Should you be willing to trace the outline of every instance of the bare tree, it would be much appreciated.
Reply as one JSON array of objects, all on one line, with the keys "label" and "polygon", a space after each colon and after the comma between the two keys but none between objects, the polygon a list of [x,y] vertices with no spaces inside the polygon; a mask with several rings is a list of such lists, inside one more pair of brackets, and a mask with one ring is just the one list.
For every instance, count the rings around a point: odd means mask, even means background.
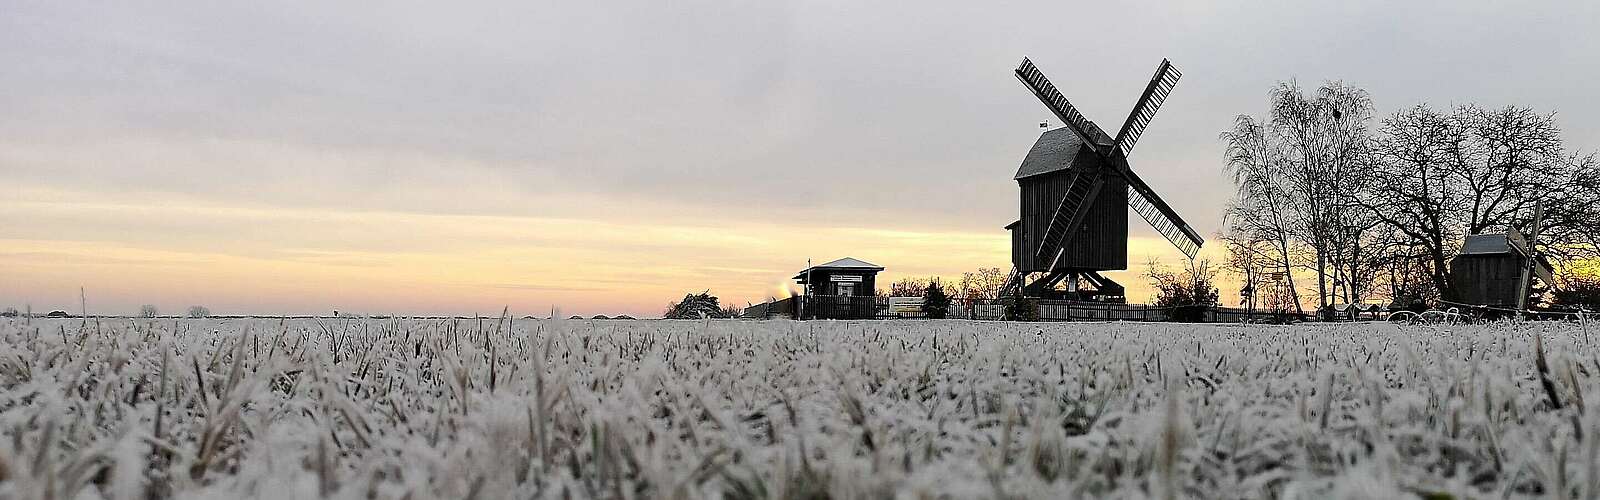
[{"label": "bare tree", "polygon": [[[1261,271],[1281,276],[1290,299],[1300,311],[1296,276],[1305,271],[1314,274],[1319,307],[1334,301],[1357,303],[1381,294],[1399,303],[1452,298],[1447,265],[1465,235],[1525,229],[1536,205],[1545,207],[1540,249],[1562,264],[1600,256],[1600,164],[1594,155],[1570,154],[1564,148],[1553,116],[1521,107],[1485,108],[1470,104],[1441,112],[1422,104],[1392,114],[1371,131],[1372,103],[1365,91],[1334,81],[1308,93],[1293,82],[1280,83],[1269,94],[1269,111],[1264,120],[1241,114],[1221,137],[1227,142],[1226,169],[1237,190],[1225,213],[1224,231],[1233,251],[1242,251],[1226,267],[1247,272],[1246,283],[1257,283]],[[1432,291],[1417,288],[1418,277],[1425,277]]]},{"label": "bare tree", "polygon": [[159,316],[159,311],[157,307],[153,305],[146,304],[139,307],[139,316],[145,318],[153,318]]},{"label": "bare tree", "polygon": [[[1312,251],[1310,267],[1316,274],[1319,308],[1325,308],[1341,287],[1340,276],[1348,270],[1356,270],[1363,260],[1362,240],[1373,224],[1363,216],[1365,212],[1353,197],[1370,182],[1368,125],[1372,113],[1370,96],[1363,90],[1335,81],[1324,84],[1309,96],[1294,82],[1280,83],[1271,94],[1271,131],[1284,150],[1282,158],[1291,204],[1290,232]],[[1344,287],[1345,300],[1356,299],[1356,287]]]},{"label": "bare tree", "polygon": [[1552,193],[1554,200],[1546,208],[1546,216],[1540,237],[1543,242],[1553,243],[1547,252],[1557,257],[1559,265],[1565,266],[1573,263],[1600,258],[1600,160],[1592,153],[1586,154],[1574,153],[1567,157],[1564,187],[1557,193]]},{"label": "bare tree", "polygon": [[1466,234],[1475,234],[1504,229],[1520,215],[1525,217],[1532,212],[1535,205],[1553,200],[1555,193],[1549,192],[1551,181],[1559,181],[1565,167],[1559,134],[1552,115],[1540,115],[1527,108],[1508,107],[1490,111],[1471,104],[1456,109],[1453,117],[1466,139],[1453,151],[1457,156],[1447,165],[1464,192]]},{"label": "bare tree", "polygon": [[210,316],[211,312],[207,307],[198,305],[189,306],[187,313],[190,318],[205,318]]},{"label": "bare tree", "polygon": [[888,292],[890,297],[922,297],[928,285],[928,280],[907,277],[892,283]]},{"label": "bare tree", "polygon": [[1239,232],[1235,230],[1226,230],[1215,237],[1225,246],[1228,255],[1221,265],[1221,269],[1233,272],[1242,278],[1240,306],[1250,309],[1254,309],[1266,283],[1265,277],[1272,272],[1283,272],[1283,268],[1278,267],[1278,262],[1273,256],[1275,249],[1273,242],[1255,238],[1253,235]]},{"label": "bare tree", "polygon": [[1400,233],[1389,231],[1380,234],[1385,236],[1379,250],[1383,267],[1375,278],[1374,288],[1379,295],[1389,300],[1392,308],[1419,309],[1436,302],[1440,299],[1438,288],[1434,286],[1431,273],[1430,259],[1427,251],[1419,246],[1408,243]]},{"label": "bare tree", "polygon": [[1155,304],[1164,307],[1201,305],[1206,306],[1218,304],[1219,292],[1214,285],[1214,279],[1218,270],[1206,259],[1186,261],[1184,268],[1176,273],[1153,258],[1148,261],[1145,275],[1157,289]]},{"label": "bare tree", "polygon": [[1600,221],[1600,179],[1594,155],[1567,155],[1552,116],[1513,106],[1490,111],[1473,105],[1459,107],[1446,114],[1422,105],[1398,112],[1385,120],[1376,140],[1376,181],[1361,203],[1391,231],[1403,237],[1395,244],[1417,250],[1437,293],[1446,300],[1454,300],[1447,266],[1464,236],[1526,228],[1536,205],[1546,207],[1541,239],[1545,252],[1561,261],[1596,256],[1595,228]]},{"label": "bare tree", "polygon": [[953,290],[948,290],[953,297],[969,299],[997,299],[1002,288],[1008,276],[998,268],[980,268],[974,272],[963,273],[961,278]]},{"label": "bare tree", "polygon": [[[1289,195],[1289,177],[1283,168],[1286,154],[1284,146],[1268,134],[1267,127],[1260,121],[1248,115],[1239,115],[1232,129],[1220,135],[1227,142],[1225,171],[1230,175],[1237,192],[1225,212],[1225,223],[1228,232],[1243,240],[1267,242],[1271,247],[1271,258],[1276,266],[1285,270],[1293,269],[1295,243],[1290,241],[1294,215]],[[1292,274],[1287,272],[1288,286],[1297,312],[1302,312]]]},{"label": "bare tree", "polygon": [[1396,113],[1384,121],[1376,142],[1376,150],[1379,161],[1378,180],[1362,202],[1390,229],[1404,236],[1404,246],[1416,248],[1437,291],[1449,290],[1446,262],[1453,253],[1451,246],[1464,235],[1453,219],[1464,204],[1465,196],[1454,182],[1449,165],[1452,160],[1461,156],[1459,152],[1465,140],[1463,131],[1451,118],[1423,105],[1419,105]]}]

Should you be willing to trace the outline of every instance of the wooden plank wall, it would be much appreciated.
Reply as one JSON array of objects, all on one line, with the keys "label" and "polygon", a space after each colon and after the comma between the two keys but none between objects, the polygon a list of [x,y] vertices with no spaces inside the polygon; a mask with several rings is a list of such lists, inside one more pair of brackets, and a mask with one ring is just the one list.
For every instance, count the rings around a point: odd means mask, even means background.
[{"label": "wooden plank wall", "polygon": [[1520,279],[1520,270],[1517,258],[1506,256],[1459,256],[1451,261],[1451,285],[1457,293],[1457,301],[1470,304],[1498,306],[1514,306],[1516,302],[1517,289]]},{"label": "wooden plank wall", "polygon": [[[1085,228],[1081,228],[1069,245],[1063,267],[1098,270],[1119,270],[1127,268],[1128,209],[1127,204],[1126,181],[1117,176],[1108,176],[1085,219]],[[1020,180],[1020,197],[1023,235],[1020,239],[1022,246],[1019,257],[1021,268],[1027,271],[1046,271],[1051,262],[1036,262],[1034,254],[1072,180],[1071,171],[1063,171]]]}]

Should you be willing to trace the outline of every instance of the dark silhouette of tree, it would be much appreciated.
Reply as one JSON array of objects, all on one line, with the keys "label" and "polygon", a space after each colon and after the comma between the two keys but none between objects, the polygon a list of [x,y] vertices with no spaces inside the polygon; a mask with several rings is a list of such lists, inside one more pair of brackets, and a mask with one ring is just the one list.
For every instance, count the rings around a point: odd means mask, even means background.
[{"label": "dark silhouette of tree", "polygon": [[1527,229],[1535,206],[1544,205],[1545,217],[1540,236],[1541,249],[1558,262],[1595,256],[1595,224],[1600,221],[1600,177],[1594,157],[1565,154],[1553,115],[1537,113],[1528,108],[1510,107],[1490,110],[1469,104],[1443,113],[1421,104],[1398,112],[1385,120],[1376,140],[1376,162],[1373,168],[1380,178],[1364,196],[1364,204],[1380,220],[1385,229],[1401,236],[1401,244],[1418,250],[1435,289],[1448,301],[1453,297],[1447,264],[1466,235]]},{"label": "dark silhouette of tree", "polygon": [[1552,305],[1559,309],[1573,310],[1578,309],[1594,312],[1600,312],[1600,275],[1585,275],[1567,277],[1561,288],[1553,291],[1553,301]]},{"label": "dark silhouette of tree", "polygon": [[1239,193],[1229,208],[1230,233],[1238,234],[1241,239],[1274,242],[1280,268],[1303,267],[1315,272],[1319,305],[1326,305],[1332,297],[1342,295],[1346,301],[1359,300],[1364,291],[1355,279],[1370,273],[1365,242],[1373,237],[1371,216],[1353,197],[1371,181],[1368,125],[1372,114],[1372,102],[1366,91],[1334,81],[1308,94],[1292,81],[1280,83],[1269,93],[1269,112],[1265,121],[1241,114],[1232,129],[1221,135],[1227,143],[1228,170]]},{"label": "dark silhouette of tree", "polygon": [[892,283],[888,292],[890,297],[921,297],[925,295],[925,291],[928,285],[928,281],[920,279],[907,277]]},{"label": "dark silhouette of tree", "polygon": [[944,290],[939,280],[935,278],[929,281],[924,291],[922,310],[928,318],[935,319],[941,319],[947,316],[951,301],[949,296]]},{"label": "dark silhouette of tree", "polygon": [[1210,306],[1218,304],[1219,292],[1213,282],[1218,271],[1208,260],[1203,259],[1196,261],[1192,260],[1187,262],[1181,271],[1176,272],[1152,259],[1147,265],[1146,276],[1158,290],[1154,305],[1164,307],[1187,306]]},{"label": "dark silhouette of tree", "polygon": [[992,267],[990,268],[980,268],[973,272],[965,272],[955,287],[951,290],[946,290],[950,295],[964,299],[996,299],[1009,276],[999,268]]},{"label": "dark silhouette of tree", "polygon": [[1391,114],[1371,131],[1372,102],[1365,92],[1334,81],[1308,94],[1292,82],[1279,84],[1269,95],[1269,111],[1264,119],[1242,114],[1221,137],[1227,144],[1227,171],[1237,190],[1225,213],[1223,235],[1233,253],[1225,266],[1245,274],[1247,283],[1254,283],[1262,272],[1287,280],[1286,290],[1298,310],[1297,272],[1313,272],[1321,307],[1335,301],[1358,303],[1375,294],[1402,306],[1453,298],[1448,266],[1465,236],[1527,229],[1536,205],[1545,208],[1539,249],[1560,267],[1565,263],[1600,257],[1600,160],[1594,155],[1567,152],[1553,116],[1522,107],[1488,108],[1470,104],[1441,110],[1420,104]]}]

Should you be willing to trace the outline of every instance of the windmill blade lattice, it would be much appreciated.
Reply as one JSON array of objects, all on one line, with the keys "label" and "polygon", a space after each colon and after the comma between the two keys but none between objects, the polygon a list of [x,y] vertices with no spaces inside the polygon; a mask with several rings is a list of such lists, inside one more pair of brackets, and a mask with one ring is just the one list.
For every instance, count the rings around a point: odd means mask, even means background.
[{"label": "windmill blade lattice", "polygon": [[1130,155],[1135,144],[1162,104],[1182,76],[1182,73],[1167,60],[1163,59],[1152,78],[1119,132],[1114,142],[1117,149],[1125,157]]},{"label": "windmill blade lattice", "polygon": [[1128,181],[1128,203],[1130,207],[1184,254],[1191,259],[1195,258],[1204,240],[1141,179],[1129,169],[1123,169],[1122,173]]},{"label": "windmill blade lattice", "polygon": [[1025,58],[1014,74],[1060,119],[1080,138],[1089,149],[1097,153],[1104,154],[1106,145],[1110,142],[1109,136],[1095,124],[1083,116],[1057,89],[1029,59]]}]

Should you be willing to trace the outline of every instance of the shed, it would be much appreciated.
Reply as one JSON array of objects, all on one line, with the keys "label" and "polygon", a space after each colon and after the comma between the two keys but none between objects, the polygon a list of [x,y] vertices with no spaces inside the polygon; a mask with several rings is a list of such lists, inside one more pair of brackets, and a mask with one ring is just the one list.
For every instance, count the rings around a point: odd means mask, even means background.
[{"label": "shed", "polygon": [[801,319],[870,319],[878,314],[877,284],[878,272],[883,271],[883,266],[857,259],[847,257],[819,266],[810,266],[794,276],[794,280],[808,287],[809,292],[798,305],[795,317]]},{"label": "shed", "polygon": [[814,266],[801,271],[792,278],[802,285],[812,285],[809,292],[813,295],[836,296],[873,296],[875,292],[875,276],[885,268],[854,258],[846,257],[823,264]]}]

